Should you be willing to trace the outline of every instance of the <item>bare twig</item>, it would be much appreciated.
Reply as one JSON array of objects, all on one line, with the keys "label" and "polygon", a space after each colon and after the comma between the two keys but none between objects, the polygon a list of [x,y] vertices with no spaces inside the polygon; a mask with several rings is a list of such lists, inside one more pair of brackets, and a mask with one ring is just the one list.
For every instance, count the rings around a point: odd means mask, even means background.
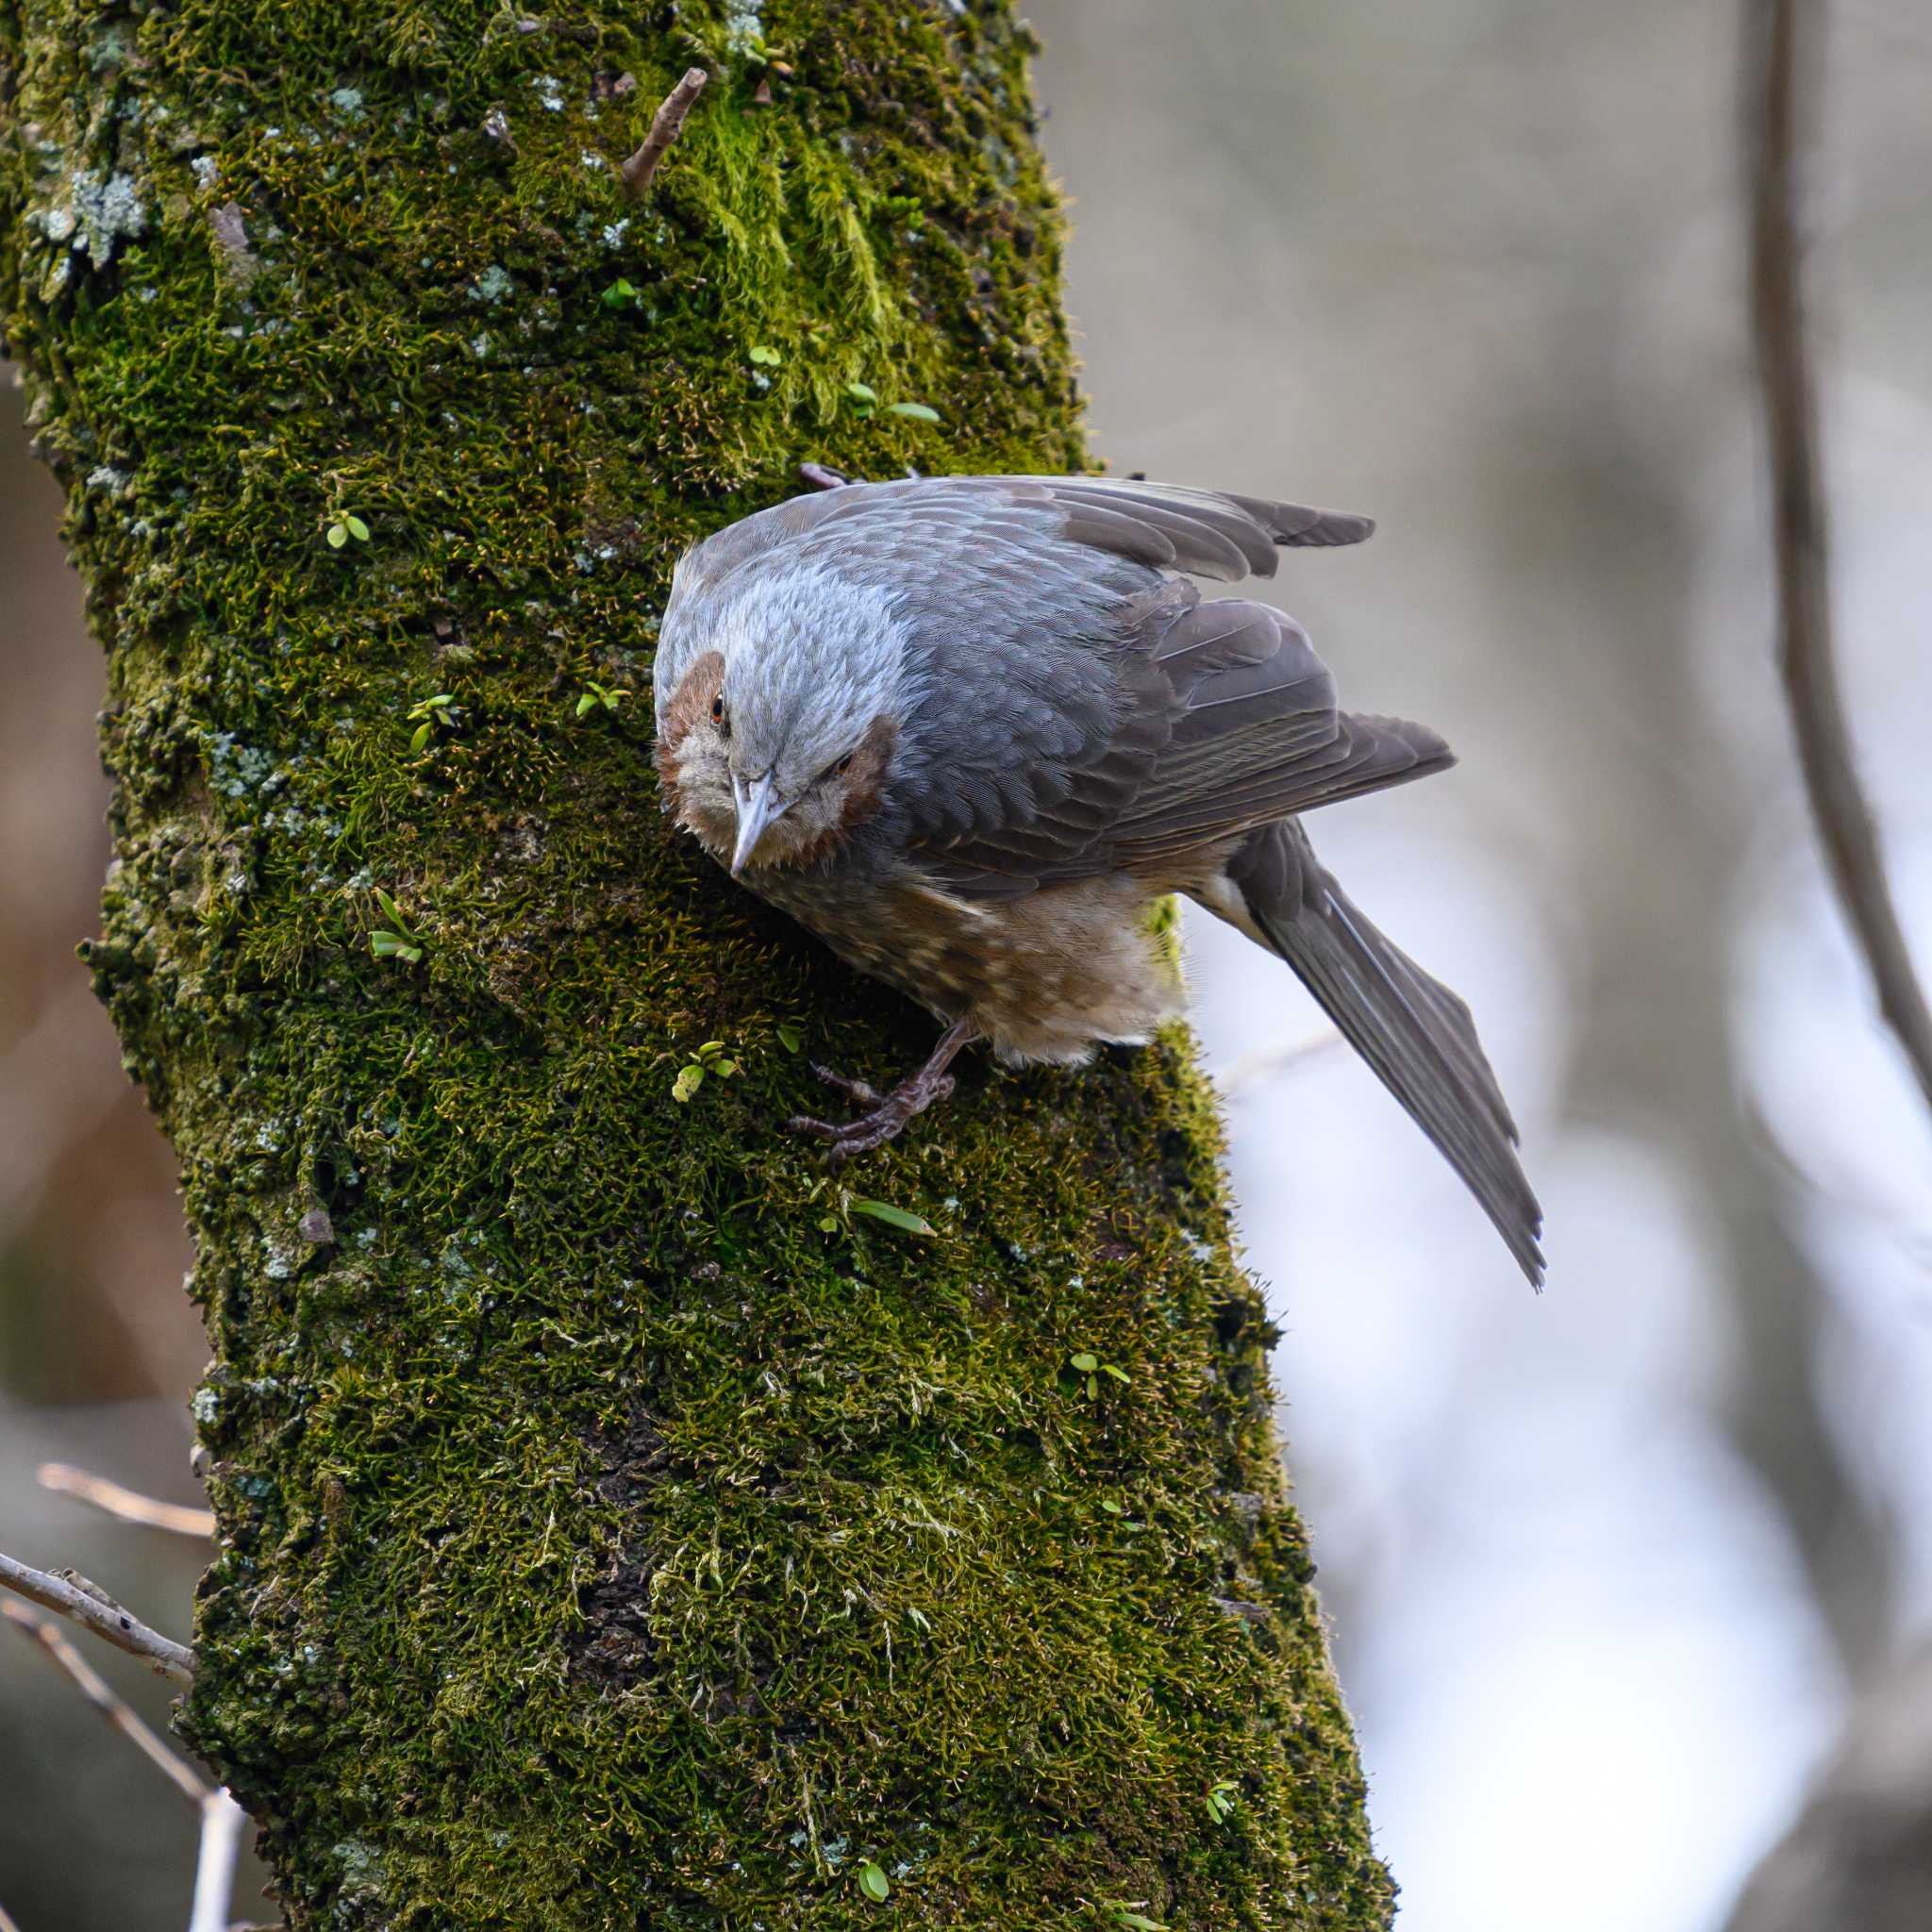
[{"label": "bare twig", "polygon": [[200,1806],[213,1789],[180,1757],[103,1680],[52,1621],[10,1601],[0,1601],[0,1613],[29,1640],[38,1643],[55,1664],[73,1681],[84,1698],[171,1780],[193,1803]]},{"label": "bare twig", "polygon": [[36,1477],[43,1488],[74,1496],[120,1520],[205,1540],[213,1538],[217,1524],[211,1511],[158,1501],[65,1463],[52,1461],[40,1464]]},{"label": "bare twig", "polygon": [[0,1907],[0,1932],[21,1932],[16,1923],[7,1912],[4,1907]]},{"label": "bare twig", "polygon": [[158,1674],[183,1684],[192,1683],[196,1664],[192,1651],[149,1628],[112,1600],[66,1574],[43,1573],[0,1554],[0,1585],[76,1623],[110,1643],[147,1663]]},{"label": "bare twig", "polygon": [[622,177],[633,197],[643,198],[666,152],[678,136],[687,116],[708,79],[705,71],[695,67],[689,69],[656,111],[641,145],[622,166]]},{"label": "bare twig", "polygon": [[1834,662],[1826,506],[1821,461],[1818,398],[1810,366],[1798,208],[1823,51],[1824,0],[1743,0],[1743,132],[1750,185],[1753,321],[1772,475],[1781,668],[1804,778],[1841,908],[1871,974],[1883,1015],[1932,1104],[1932,1015],[1917,979],[1886,875],[1871,810],[1860,787]]},{"label": "bare twig", "polygon": [[229,1932],[229,1914],[236,1869],[247,1815],[225,1789],[209,1790],[201,1802],[202,1823],[195,1882],[189,1932]]},{"label": "bare twig", "polygon": [[1344,1043],[1342,1036],[1332,1028],[1324,1028],[1308,1036],[1269,1047],[1253,1049],[1244,1053],[1215,1081],[1224,1101],[1247,1095],[1284,1074],[1296,1072],[1307,1063]]}]

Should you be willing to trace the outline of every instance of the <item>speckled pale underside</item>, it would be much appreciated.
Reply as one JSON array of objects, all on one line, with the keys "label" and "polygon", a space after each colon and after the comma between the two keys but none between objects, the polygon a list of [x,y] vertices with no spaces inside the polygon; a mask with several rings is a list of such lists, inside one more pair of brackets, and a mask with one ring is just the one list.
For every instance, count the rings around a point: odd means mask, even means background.
[{"label": "speckled pale underside", "polygon": [[[929,1025],[726,886],[659,818],[641,694],[670,559],[697,535],[788,491],[802,457],[866,472],[1078,468],[1053,207],[1029,142],[1019,40],[1004,7],[849,4],[741,8],[199,0],[135,11],[55,0],[0,0],[0,304],[108,657],[117,866],[90,962],[181,1162],[215,1364],[195,1401],[224,1543],[201,1596],[188,1734],[264,1823],[286,1909],[297,1928],[1098,1928],[1129,1908],[1187,1932],[1383,1926],[1391,1908],[1270,1428],[1261,1298],[1230,1259],[1213,1119],[1178,1039],[1068,1074],[974,1072],[933,1127],[855,1174],[858,1190],[932,1219],[924,1240],[856,1213],[776,1121],[812,1095],[779,1024],[841,1065],[890,1069],[924,1048]],[[643,208],[625,202],[614,172],[676,73],[696,58],[716,75]],[[391,894],[424,958],[372,958],[375,886]],[[674,1100],[678,1070],[715,1039],[743,1070]],[[940,409],[940,426],[852,408],[849,382]],[[412,753],[410,707],[441,691],[456,710]],[[588,679],[630,695],[575,713]],[[884,1907],[857,1883],[862,1859],[890,1880]],[[1069,1372],[1091,1350],[1131,1379]],[[333,1244],[298,1231],[322,1207]]]}]

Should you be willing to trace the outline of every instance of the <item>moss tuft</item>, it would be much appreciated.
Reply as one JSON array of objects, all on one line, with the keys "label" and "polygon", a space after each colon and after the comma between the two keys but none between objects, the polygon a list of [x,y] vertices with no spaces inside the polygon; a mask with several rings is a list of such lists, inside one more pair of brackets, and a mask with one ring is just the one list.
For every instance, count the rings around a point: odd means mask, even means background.
[{"label": "moss tuft", "polygon": [[[189,1734],[259,1817],[298,1927],[1108,1927],[1129,1907],[1178,1928],[1381,1926],[1390,1906],[1269,1426],[1262,1303],[1231,1258],[1213,1113],[1180,1037],[1072,1074],[966,1071],[955,1103],[851,1180],[936,1227],[925,1239],[860,1215],[778,1121],[813,1098],[804,1053],[881,1074],[924,1052],[929,1025],[732,891],[666,833],[648,764],[648,667],[671,559],[693,536],[791,491],[802,458],[869,474],[1077,467],[1084,457],[1058,284],[1059,218],[1031,143],[1023,33],[1003,4],[508,8],[443,0],[0,0],[0,313],[30,380],[33,431],[68,483],[68,531],[108,655],[116,860],[89,963],[180,1158],[215,1363],[195,1403],[225,1541],[202,1592]],[[626,200],[615,173],[675,75],[695,58],[715,75],[644,205]],[[714,1039],[743,1070],[677,1098],[677,1071]],[[851,383],[939,410],[937,425],[855,407]]]}]

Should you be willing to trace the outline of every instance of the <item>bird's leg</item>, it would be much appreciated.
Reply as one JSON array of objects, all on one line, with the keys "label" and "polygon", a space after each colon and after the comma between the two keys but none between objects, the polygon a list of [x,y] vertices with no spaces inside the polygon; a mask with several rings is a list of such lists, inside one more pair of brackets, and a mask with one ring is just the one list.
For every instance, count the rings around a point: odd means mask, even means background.
[{"label": "bird's leg", "polygon": [[895,1138],[914,1117],[952,1092],[955,1083],[947,1069],[959,1051],[980,1036],[972,1022],[961,1019],[946,1028],[923,1067],[883,1095],[862,1080],[850,1079],[814,1063],[813,1072],[824,1082],[869,1110],[842,1125],[805,1116],[792,1117],[787,1124],[791,1130],[827,1141],[827,1158],[834,1165],[854,1155],[868,1152]]}]

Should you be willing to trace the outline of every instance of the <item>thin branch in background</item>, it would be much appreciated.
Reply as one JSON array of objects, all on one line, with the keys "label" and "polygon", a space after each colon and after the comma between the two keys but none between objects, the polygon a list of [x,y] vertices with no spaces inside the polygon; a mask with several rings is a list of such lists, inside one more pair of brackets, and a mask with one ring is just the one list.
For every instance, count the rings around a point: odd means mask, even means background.
[{"label": "thin branch in background", "polygon": [[8,1915],[4,1907],[0,1907],[0,1932],[21,1932],[15,1921]]},{"label": "thin branch in background", "polygon": [[1284,1074],[1299,1071],[1309,1062],[1344,1044],[1343,1036],[1333,1028],[1325,1028],[1304,1038],[1243,1053],[1214,1082],[1224,1102],[1247,1097],[1259,1088]]},{"label": "thin branch in background", "polygon": [[237,1866],[247,1815],[225,1788],[210,1790],[201,1802],[202,1825],[189,1932],[229,1932],[229,1915]]},{"label": "thin branch in background", "polygon": [[212,1540],[217,1526],[211,1511],[158,1501],[63,1462],[50,1461],[38,1466],[37,1480],[45,1489],[75,1497],[119,1520],[204,1540]]},{"label": "thin branch in background", "polygon": [[0,1614],[41,1648],[74,1683],[83,1697],[170,1779],[197,1807],[211,1794],[212,1788],[180,1757],[103,1680],[52,1621],[10,1601],[0,1601]]},{"label": "thin branch in background", "polygon": [[1818,399],[1810,365],[1799,207],[1823,62],[1824,0],[1745,0],[1743,17],[1743,132],[1751,201],[1750,243],[1753,325],[1771,465],[1780,666],[1807,790],[1841,907],[1877,991],[1880,1009],[1932,1105],[1932,1011],[1918,982],[1886,875],[1872,813],[1859,783],[1834,661],[1826,502],[1822,472]]},{"label": "thin branch in background", "polygon": [[69,1573],[49,1574],[0,1554],[0,1585],[82,1625],[107,1641],[147,1663],[158,1674],[184,1685],[192,1683],[196,1663],[192,1651],[151,1629],[92,1585]]},{"label": "thin branch in background", "polygon": [[628,190],[634,198],[641,199],[647,192],[662,158],[681,131],[684,122],[708,77],[704,69],[690,68],[657,110],[644,139],[638,150],[623,163],[621,174]]}]

